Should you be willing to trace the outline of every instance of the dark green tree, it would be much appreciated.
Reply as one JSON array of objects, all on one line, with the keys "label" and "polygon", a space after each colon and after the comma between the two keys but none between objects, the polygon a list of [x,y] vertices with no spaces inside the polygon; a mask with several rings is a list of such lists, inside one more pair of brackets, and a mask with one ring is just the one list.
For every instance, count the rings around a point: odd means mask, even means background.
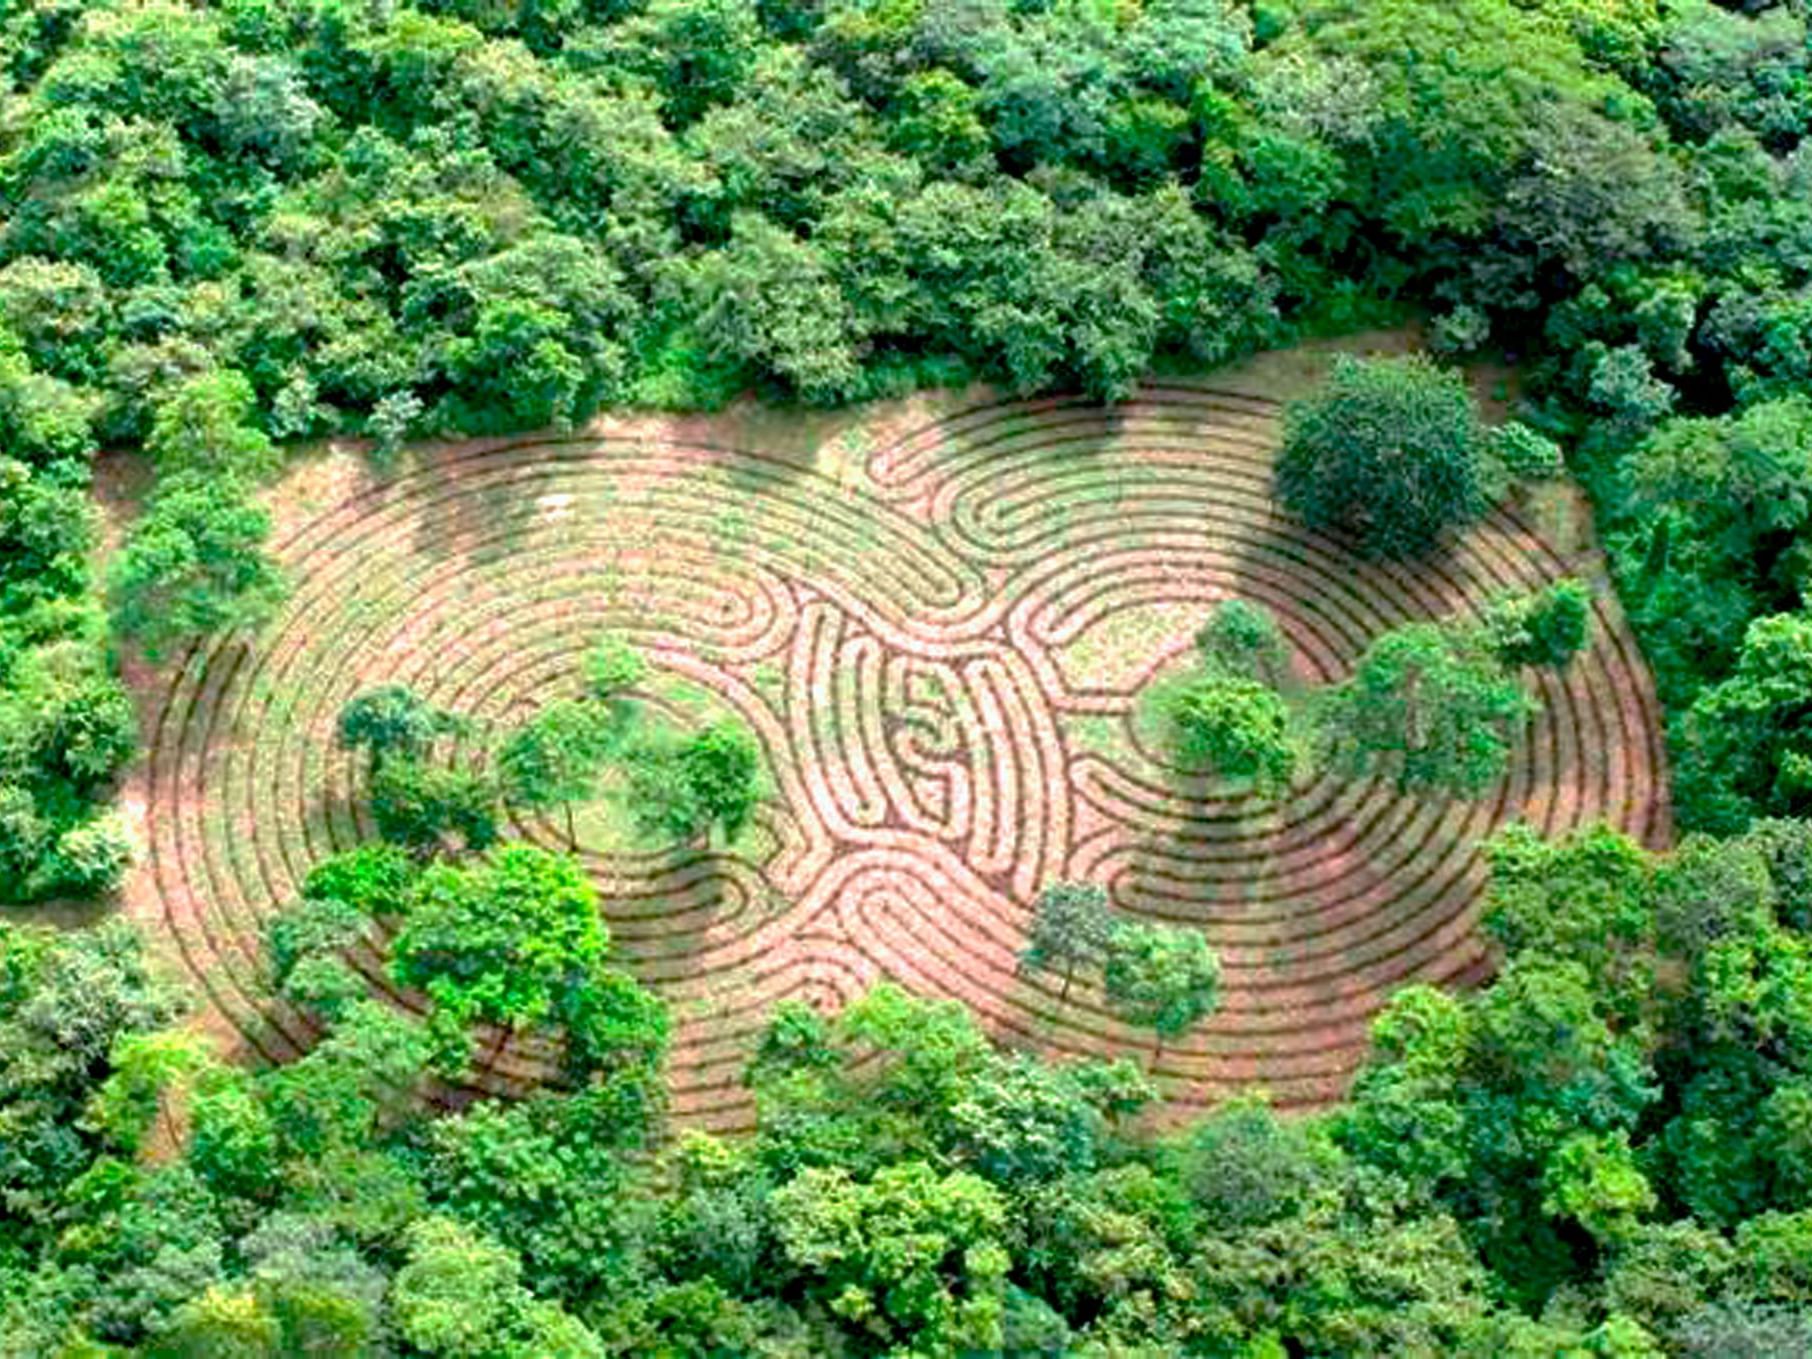
[{"label": "dark green tree", "polygon": [[1274,616],[1264,607],[1239,598],[1230,598],[1216,605],[1194,640],[1205,667],[1218,674],[1255,679],[1274,686],[1282,680],[1288,663],[1288,647]]},{"label": "dark green tree", "polygon": [[546,705],[509,735],[498,750],[497,769],[503,800],[512,806],[528,809],[563,808],[569,848],[578,849],[573,806],[596,795],[605,760],[614,750],[611,710],[597,702],[565,698]]},{"label": "dark green tree", "polygon": [[1478,796],[1503,776],[1513,744],[1537,706],[1476,635],[1453,625],[1416,622],[1382,635],[1368,647],[1349,678],[1321,694],[1318,726],[1332,764],[1354,775],[1388,771],[1403,790],[1437,791],[1460,797]]},{"label": "dark green tree", "polygon": [[784,1269],[860,1333],[869,1332],[889,1349],[932,1353],[1001,1348],[1005,1284],[1010,1258],[1004,1246],[1007,1206],[992,1186],[963,1170],[941,1175],[924,1162],[910,1161],[884,1168],[864,1184],[839,1167],[808,1169],[774,1192],[770,1201]]},{"label": "dark green tree", "polygon": [[365,751],[369,775],[376,775],[391,755],[404,760],[420,760],[438,737],[457,733],[465,729],[462,719],[427,702],[405,684],[391,683],[362,691],[341,707],[336,724],[337,744],[343,749]]},{"label": "dark green tree", "polygon": [[1095,883],[1053,883],[1042,890],[1034,903],[1025,949],[1020,953],[1020,965],[1029,971],[1060,971],[1064,977],[1060,998],[1066,1000],[1078,969],[1102,967],[1115,922],[1106,890]]},{"label": "dark green tree", "polygon": [[1282,505],[1312,528],[1342,535],[1368,556],[1402,559],[1426,555],[1450,532],[1480,519],[1501,492],[1501,476],[1488,450],[1464,380],[1419,356],[1385,359],[1338,358],[1325,388],[1312,398],[1292,404],[1286,414],[1284,440],[1277,459],[1275,489]]},{"label": "dark green tree", "polygon": [[713,829],[721,827],[727,839],[733,839],[747,822],[759,798],[759,748],[753,734],[738,723],[718,722],[684,738],[661,738],[643,743],[629,754],[629,778],[636,822],[645,834],[682,842],[702,837],[708,845]]},{"label": "dark green tree", "polygon": [[484,850],[497,839],[497,790],[491,778],[479,770],[445,767],[413,759],[393,759],[380,766],[369,780],[369,807],[381,837],[420,854],[453,849]]},{"label": "dark green tree", "polygon": [[1700,693],[1679,725],[1675,741],[1677,808],[1683,826],[1725,833],[1740,831],[1758,816],[1798,816],[1812,810],[1812,637],[1812,619],[1801,613],[1758,618],[1748,626],[1734,673]]},{"label": "dark green tree", "polygon": [[594,887],[570,858],[525,845],[505,845],[484,859],[466,865],[438,864],[426,870],[410,889],[403,923],[391,946],[391,971],[399,983],[425,989],[437,1010],[462,1025],[481,1020],[511,1031],[541,1026],[577,1032],[588,1065],[623,1055],[657,1062],[664,1042],[666,1020],[659,1006],[634,1005],[628,1012],[641,1031],[612,1033],[608,1021],[625,1013],[617,977],[605,968],[610,943]]}]

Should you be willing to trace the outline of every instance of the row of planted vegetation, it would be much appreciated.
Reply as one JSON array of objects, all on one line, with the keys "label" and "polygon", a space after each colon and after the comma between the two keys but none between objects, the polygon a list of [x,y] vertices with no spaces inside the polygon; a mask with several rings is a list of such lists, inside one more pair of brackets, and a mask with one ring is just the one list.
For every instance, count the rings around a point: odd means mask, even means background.
[{"label": "row of planted vegetation", "polygon": [[[117,653],[174,656],[203,634],[256,628],[284,590],[257,495],[289,440],[353,431],[391,455],[405,438],[576,423],[605,403],[710,406],[746,390],[824,404],[969,379],[1119,398],[1147,371],[1422,311],[1440,353],[1514,352],[1528,397],[1512,432],[1453,443],[1442,384],[1412,369],[1348,370],[1293,432],[1300,445],[1381,383],[1395,422],[1353,455],[1416,447],[1420,491],[1354,501],[1401,465],[1283,460],[1279,498],[1310,521],[1408,564],[1566,447],[1668,708],[1683,844],[1658,857],[1604,831],[1552,846],[1515,830],[1496,840],[1484,927],[1502,954],[1496,981],[1463,998],[1414,987],[1387,1007],[1347,1103],[1286,1121],[1254,1095],[1165,1137],[1139,1130],[1157,1093],[1131,1062],[1051,1064],[995,1048],[962,1009],[881,988],[833,1016],[782,1006],[747,1074],[762,1116],[746,1140],[676,1134],[660,1116],[664,1007],[613,966],[591,886],[564,854],[496,839],[502,807],[539,814],[634,784],[654,841],[702,839],[749,816],[760,763],[736,730],[662,731],[607,681],[531,717],[470,769],[436,753],[472,734],[399,692],[365,695],[346,715],[382,843],[320,865],[265,941],[273,981],[320,1023],[320,1042],[292,1064],[250,1071],[210,1052],[120,923],[69,935],[0,926],[0,1350],[21,1355],[1348,1354],[1780,1355],[1812,1351],[1812,792],[1812,626],[1801,591],[1812,526],[1812,43],[1799,5],[1523,0],[1056,3],[223,0],[214,6],[29,0],[0,13],[0,889],[8,902],[110,891],[133,849],[107,802],[137,740]],[[1586,602],[1572,587],[1384,637],[1330,693],[1295,693],[1261,614],[1224,607],[1167,713],[1185,761],[1275,793],[1318,758],[1429,790],[1476,792],[1499,773],[1526,700],[1517,669],[1565,661]],[[1089,885],[1053,884],[1037,908],[1027,965],[1098,980],[1163,1041],[1213,1004],[1213,961],[1179,934],[1116,919]],[[563,1077],[527,1099],[444,1110],[420,1097],[511,1028],[552,1034]],[[142,447],[156,483],[99,581],[90,473],[100,445]],[[372,996],[370,953],[429,1003],[419,1018]]]}]

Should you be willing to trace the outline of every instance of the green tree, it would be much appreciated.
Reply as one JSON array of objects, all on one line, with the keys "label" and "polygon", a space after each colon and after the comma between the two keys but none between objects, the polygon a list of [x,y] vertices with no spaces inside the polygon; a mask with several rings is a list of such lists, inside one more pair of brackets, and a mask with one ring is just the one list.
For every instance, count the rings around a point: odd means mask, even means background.
[{"label": "green tree", "polygon": [[134,524],[108,575],[108,592],[115,626],[122,636],[139,641],[153,657],[176,641],[222,631],[255,629],[271,616],[287,591],[282,572],[262,551],[271,527],[267,512],[245,501],[231,482],[189,473],[168,478],[160,484],[143,516]]},{"label": "green tree", "polygon": [[[483,1020],[510,1031],[545,1026],[579,1031],[584,1064],[595,1064],[623,1052],[657,1057],[666,1031],[658,1006],[639,1005],[625,1013],[619,980],[604,968],[610,945],[594,887],[570,858],[524,845],[506,845],[470,865],[438,864],[426,870],[411,887],[402,924],[391,946],[391,972],[400,984],[424,988],[436,1009],[460,1025]],[[608,1026],[612,1016],[635,1021],[621,1033]]]},{"label": "green tree", "polygon": [[569,848],[578,849],[573,806],[596,795],[605,760],[614,748],[611,713],[598,703],[565,698],[544,706],[505,739],[496,758],[503,799],[513,806],[532,809],[563,807]]},{"label": "green tree", "polygon": [[162,478],[188,474],[217,483],[225,479],[240,485],[255,484],[270,476],[278,466],[280,455],[267,436],[251,423],[255,415],[256,394],[245,374],[232,370],[216,370],[187,377],[174,384],[157,404],[146,446]]},{"label": "green tree", "polygon": [[629,755],[629,782],[637,825],[647,834],[684,842],[702,836],[708,844],[713,829],[721,827],[727,839],[733,839],[747,823],[759,798],[759,748],[752,733],[736,722],[717,722],[685,738],[648,740]]},{"label": "green tree", "polygon": [[1104,971],[1105,990],[1111,1006],[1128,1022],[1155,1030],[1153,1064],[1161,1057],[1165,1040],[1177,1038],[1214,1011],[1220,999],[1221,970],[1219,960],[1198,930],[1137,922],[1118,925],[1110,939]]},{"label": "green tree", "polygon": [[1407,624],[1374,640],[1349,678],[1321,694],[1318,726],[1333,763],[1355,775],[1390,769],[1400,789],[1444,792],[1462,798],[1480,795],[1503,775],[1512,745],[1537,705],[1471,632],[1438,623]]},{"label": "green tree", "polygon": [[1287,787],[1296,769],[1297,757],[1290,710],[1280,694],[1262,682],[1209,673],[1193,678],[1170,695],[1167,714],[1175,731],[1178,752],[1185,764],[1223,779],[1248,781],[1261,796],[1273,796]]},{"label": "green tree", "polygon": [[990,1182],[1002,1186],[1017,1186],[1093,1169],[1105,1139],[1105,1121],[1085,1082],[1076,1079],[1072,1070],[1050,1066],[1028,1056],[1011,1059],[996,1056],[974,1079],[969,1094],[948,1109],[949,1143],[963,1160]]},{"label": "green tree", "polygon": [[868,1183],[857,1182],[842,1168],[811,1168],[774,1191],[769,1201],[784,1267],[856,1337],[870,1336],[894,1353],[943,1353],[996,1350],[1001,1346],[1005,1285],[1010,1259],[1003,1243],[1007,1207],[993,1188],[967,1171],[941,1175],[924,1162],[910,1161],[881,1169]]},{"label": "green tree", "polygon": [[251,1292],[229,1292],[215,1285],[177,1310],[170,1329],[158,1340],[157,1353],[176,1359],[276,1359],[281,1353],[282,1327]]},{"label": "green tree", "polygon": [[1312,528],[1343,535],[1368,556],[1409,559],[1431,552],[1448,532],[1479,520],[1501,492],[1501,475],[1491,457],[1463,379],[1414,354],[1403,358],[1366,360],[1340,356],[1323,391],[1287,408],[1283,443],[1277,459],[1275,489],[1280,503]]},{"label": "green tree", "polygon": [[1066,999],[1078,968],[1102,966],[1115,925],[1107,891],[1095,883],[1053,883],[1042,890],[1034,904],[1026,945],[1018,960],[1024,969],[1061,971],[1064,979],[1060,999]]},{"label": "green tree", "polygon": [[359,692],[340,709],[336,724],[337,744],[344,750],[365,750],[369,774],[375,775],[391,755],[410,761],[423,758],[436,738],[464,731],[465,723],[457,715],[441,710],[415,694],[406,684],[389,683]]},{"label": "green tree", "polygon": [[634,707],[627,694],[646,679],[647,663],[641,654],[625,639],[615,634],[607,634],[594,643],[586,653],[584,667],[585,693],[593,700],[604,704],[611,710],[614,726],[619,733],[627,729],[633,719]]},{"label": "green tree", "polygon": [[1195,639],[1198,652],[1209,671],[1229,676],[1256,679],[1274,686],[1284,677],[1288,662],[1288,647],[1274,616],[1264,607],[1239,598],[1231,598],[1215,605]]},{"label": "green tree", "polygon": [[1519,483],[1557,480],[1565,471],[1564,458],[1559,444],[1521,421],[1512,421],[1492,428],[1489,434],[1489,442],[1493,455],[1509,478]]},{"label": "green tree", "polygon": [[1658,1200],[1649,1182],[1638,1167],[1625,1131],[1609,1135],[1577,1134],[1558,1146],[1544,1173],[1544,1212],[1577,1220],[1595,1239],[1614,1242],[1631,1234],[1638,1217],[1655,1209]]},{"label": "green tree", "polygon": [[489,777],[477,770],[444,767],[413,759],[393,759],[379,766],[371,777],[368,791],[373,819],[382,838],[418,852],[431,852],[455,846],[471,850],[486,850],[497,839],[497,790]]},{"label": "green tree", "polygon": [[728,246],[700,260],[693,277],[700,334],[714,354],[775,375],[807,401],[831,404],[856,392],[860,373],[857,324],[820,248],[762,217],[750,213],[736,217]]},{"label": "green tree", "polygon": [[101,1093],[112,1055],[139,1037],[161,1030],[179,1016],[179,997],[153,974],[137,935],[117,917],[87,931],[60,933],[0,921],[0,1125],[6,1128],[9,1153],[0,1164],[0,1189],[4,1189],[9,1235],[17,1248],[45,1241],[72,1181],[87,1170],[103,1143],[129,1124],[106,1117],[108,1105]]},{"label": "green tree", "polygon": [[1683,826],[1717,832],[1739,832],[1758,816],[1797,816],[1812,810],[1812,664],[1812,619],[1801,613],[1757,618],[1746,630],[1736,669],[1727,679],[1702,691],[1680,722],[1675,741],[1677,810]]},{"label": "green tree", "polygon": [[61,485],[14,458],[0,456],[0,609],[10,611],[38,600],[74,595],[85,589],[88,578],[86,558],[96,536],[95,514],[78,486]]},{"label": "green tree", "polygon": [[1490,648],[1506,667],[1544,666],[1562,670],[1586,644],[1593,600],[1589,585],[1570,576],[1528,593],[1500,595],[1485,605],[1483,623]]}]

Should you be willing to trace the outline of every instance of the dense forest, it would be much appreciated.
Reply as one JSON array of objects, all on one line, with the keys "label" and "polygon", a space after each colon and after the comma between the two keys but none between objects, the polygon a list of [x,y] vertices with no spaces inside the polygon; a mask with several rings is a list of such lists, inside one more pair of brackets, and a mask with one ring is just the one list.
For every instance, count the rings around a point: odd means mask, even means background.
[{"label": "dense forest", "polygon": [[[1262,347],[1413,316],[1443,360],[1483,354],[1517,366],[1523,438],[1554,440],[1592,499],[1617,586],[1666,704],[1680,847],[1654,856],[1606,830],[1550,845],[1513,829],[1493,842],[1486,929],[1502,955],[1495,981],[1465,996],[1412,988],[1388,1006],[1347,1104],[1281,1117],[1256,1093],[1160,1136],[1141,1117],[1159,1095],[1132,1062],[1051,1064],[993,1046],[963,1008],[882,987],[834,1016],[783,1006],[747,1075],[762,1117],[747,1139],[676,1132],[661,1115],[662,1006],[612,966],[590,887],[559,856],[513,847],[464,867],[376,853],[322,866],[265,941],[272,977],[320,1022],[322,1042],[294,1064],[252,1072],[211,1056],[123,923],[68,933],[0,926],[0,1355],[1410,1355],[1785,1356],[1812,1353],[1812,823],[1812,468],[1812,39],[1801,0],[800,0],[14,0],[0,16],[0,900],[104,895],[133,854],[109,797],[138,740],[120,663],[261,621],[284,592],[257,494],[296,440],[358,434],[381,459],[410,438],[576,425],[605,406],[714,407],[749,391],[777,404],[833,405],[969,380],[1119,400],[1148,372],[1208,366]],[[571,1061],[558,1089],[436,1113],[418,1095],[471,1059],[470,1024],[485,1019],[562,1027]],[[425,1021],[366,998],[338,955],[365,913],[402,918],[390,966],[435,997]],[[104,569],[90,482],[99,449],[143,449],[156,485]]]}]

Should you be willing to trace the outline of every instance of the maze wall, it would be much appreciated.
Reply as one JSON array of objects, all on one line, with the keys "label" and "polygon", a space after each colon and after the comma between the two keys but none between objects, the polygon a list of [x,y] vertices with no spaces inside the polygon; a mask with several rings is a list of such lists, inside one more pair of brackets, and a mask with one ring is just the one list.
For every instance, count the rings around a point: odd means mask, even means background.
[{"label": "maze wall", "polygon": [[[1103,882],[1123,912],[1201,927],[1223,958],[1227,994],[1219,1016],[1163,1053],[1158,1076],[1184,1109],[1256,1081],[1287,1106],[1334,1099],[1361,1054],[1368,1018],[1398,985],[1477,979],[1488,960],[1474,927],[1482,880],[1478,840],[1511,817],[1553,832],[1603,818],[1653,843],[1666,835],[1657,715],[1637,650],[1609,604],[1600,607],[1590,647],[1566,677],[1538,680],[1542,708],[1505,783],[1477,805],[1401,796],[1387,785],[1309,777],[1269,807],[1172,770],[1134,719],[1139,688],[1184,657],[1210,604],[1237,594],[1276,612],[1305,683],[1339,678],[1371,637],[1401,621],[1467,609],[1498,587],[1527,587],[1595,563],[1563,562],[1513,510],[1501,511],[1442,560],[1409,568],[1368,566],[1280,517],[1268,497],[1276,408],[1232,391],[1166,385],[1112,411],[1065,400],[976,406],[906,430],[824,472],[748,449],[624,436],[458,450],[330,507],[280,545],[298,588],[261,639],[215,643],[186,656],[157,695],[143,790],[152,844],[139,897],[213,1001],[257,1053],[277,1059],[309,1040],[305,1023],[266,1000],[257,965],[259,919],[290,899],[312,862],[370,835],[355,802],[356,763],[331,748],[336,710],[363,686],[402,680],[442,705],[503,724],[574,683],[583,649],[605,628],[627,634],[665,677],[687,679],[758,732],[774,792],[737,850],[700,857],[587,850],[620,958],[670,999],[678,1022],[670,1075],[677,1112],[707,1126],[741,1126],[751,1113],[738,1071],[767,1006],[786,996],[833,1007],[882,977],[968,1002],[1000,1038],[1058,1054],[1148,1053],[1150,1036],[1115,1022],[1095,987],[1015,974],[1030,903],[1041,885],[1063,877]],[[521,1089],[549,1057],[526,1039],[494,1049],[481,1084]],[[558,818],[516,826],[524,837],[561,847]],[[375,954],[360,963],[385,988]]]}]

